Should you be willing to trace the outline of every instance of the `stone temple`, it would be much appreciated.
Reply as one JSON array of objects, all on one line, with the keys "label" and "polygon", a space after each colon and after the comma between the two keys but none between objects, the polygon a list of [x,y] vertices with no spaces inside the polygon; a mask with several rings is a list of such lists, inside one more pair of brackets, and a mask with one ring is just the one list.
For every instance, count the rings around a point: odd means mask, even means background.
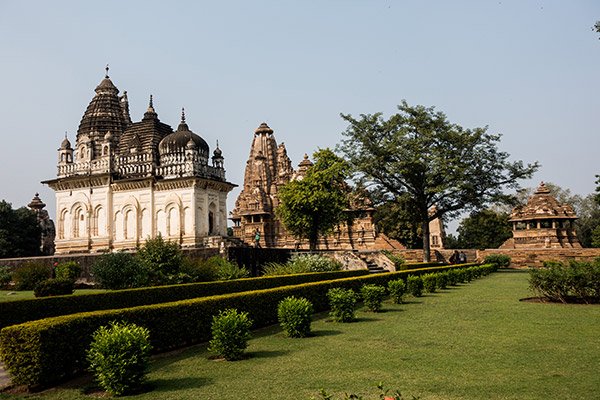
[{"label": "stone temple", "polygon": [[[294,248],[309,248],[308,240],[299,240],[286,232],[282,224],[276,216],[275,211],[279,203],[278,192],[282,186],[294,179],[301,179],[312,164],[306,154],[295,171],[289,158],[284,143],[278,145],[272,130],[266,123],[262,123],[254,132],[249,158],[246,163],[243,188],[236,201],[230,217],[234,224],[233,234],[247,244],[253,245],[256,231],[260,232],[260,246],[265,247]],[[350,226],[342,224],[334,229],[333,233],[319,240],[319,249],[348,249],[365,250],[388,249],[404,249],[403,245],[376,231],[373,219],[374,209],[369,199],[359,193],[351,193],[350,208],[347,212],[353,213],[354,220]]]},{"label": "stone temple", "polygon": [[158,235],[189,248],[209,246],[227,233],[227,217],[226,194],[236,186],[225,179],[224,156],[217,145],[211,156],[208,144],[202,137],[190,130],[183,111],[179,125],[175,131],[167,124],[160,121],[151,96],[147,110],[140,122],[131,122],[126,91],[121,95],[109,77],[107,68],[106,76],[95,89],[95,93],[80,122],[74,147],[65,135],[58,151],[58,177],[44,182],[56,192],[56,253],[102,252],[123,249],[134,249],[148,239]]},{"label": "stone temple", "polygon": [[574,209],[568,204],[560,204],[551,194],[547,186],[542,182],[534,193],[528,200],[527,204],[514,208],[509,219],[513,226],[513,238],[507,240],[500,248],[507,249],[550,248],[578,248],[582,247],[577,237],[573,223],[577,218]]}]

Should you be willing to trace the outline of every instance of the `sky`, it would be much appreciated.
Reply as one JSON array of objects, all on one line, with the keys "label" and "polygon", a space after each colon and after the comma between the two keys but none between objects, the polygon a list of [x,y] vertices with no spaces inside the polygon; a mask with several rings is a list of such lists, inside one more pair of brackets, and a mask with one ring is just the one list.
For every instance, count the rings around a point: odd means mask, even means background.
[{"label": "sky", "polygon": [[[467,128],[489,126],[489,132],[503,135],[498,148],[511,154],[510,160],[538,161],[542,166],[532,179],[520,182],[528,188],[547,180],[583,196],[595,191],[595,175],[600,173],[600,35],[591,29],[600,18],[600,0],[544,1],[522,0],[506,1],[350,1],[149,1],[40,1],[0,0],[0,134],[3,152],[0,173],[0,198],[12,203],[14,208],[26,205],[37,191],[55,219],[54,192],[40,181],[56,178],[57,150],[66,133],[73,144],[79,123],[109,63],[111,80],[122,91],[127,90],[132,120],[141,121],[151,93],[160,120],[176,128],[183,106],[190,129],[204,138],[213,150],[217,140],[225,158],[226,179],[241,186],[254,130],[264,121],[273,129],[278,143],[284,142],[294,165],[320,148],[335,147],[347,126],[339,113],[357,115],[382,112],[387,119],[404,98],[411,105],[433,106],[447,115],[449,121]],[[232,210],[239,188],[228,196],[228,210]]]}]

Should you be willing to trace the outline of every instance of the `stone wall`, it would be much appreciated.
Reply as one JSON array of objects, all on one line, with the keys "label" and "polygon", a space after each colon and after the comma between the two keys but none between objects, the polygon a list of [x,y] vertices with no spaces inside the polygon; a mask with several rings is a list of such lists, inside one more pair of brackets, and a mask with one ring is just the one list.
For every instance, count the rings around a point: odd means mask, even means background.
[{"label": "stone wall", "polygon": [[511,257],[511,268],[542,267],[544,261],[568,261],[572,260],[583,261],[590,261],[600,256],[600,248],[563,248],[561,249],[489,249],[477,251],[477,260],[482,261],[487,255],[494,254],[505,254]]}]

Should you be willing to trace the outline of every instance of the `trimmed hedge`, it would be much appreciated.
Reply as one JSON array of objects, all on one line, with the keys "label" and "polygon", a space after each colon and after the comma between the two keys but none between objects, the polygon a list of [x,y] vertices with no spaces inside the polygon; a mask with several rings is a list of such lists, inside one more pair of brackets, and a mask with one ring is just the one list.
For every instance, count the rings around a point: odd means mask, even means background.
[{"label": "trimmed hedge", "polygon": [[225,281],[208,282],[119,290],[101,293],[87,294],[72,296],[62,296],[34,299],[29,299],[7,302],[0,302],[0,328],[12,325],[45,318],[91,311],[115,309],[170,302],[194,298],[238,292],[270,288],[280,286],[335,279],[342,277],[360,276],[368,274],[368,270],[339,271],[253,278]]},{"label": "trimmed hedge", "polygon": [[29,387],[46,386],[73,376],[86,369],[86,350],[89,346],[94,332],[101,326],[114,321],[125,321],[150,329],[152,347],[158,352],[210,340],[212,317],[224,309],[233,308],[248,313],[257,328],[277,323],[277,304],[288,296],[304,297],[313,303],[315,313],[328,309],[327,291],[332,288],[343,288],[358,291],[363,284],[386,285],[389,281],[408,276],[463,267],[458,265],[441,267],[382,274],[378,274],[244,292],[114,310],[97,311],[45,319],[7,327],[0,332],[0,355],[15,384],[21,384]]}]

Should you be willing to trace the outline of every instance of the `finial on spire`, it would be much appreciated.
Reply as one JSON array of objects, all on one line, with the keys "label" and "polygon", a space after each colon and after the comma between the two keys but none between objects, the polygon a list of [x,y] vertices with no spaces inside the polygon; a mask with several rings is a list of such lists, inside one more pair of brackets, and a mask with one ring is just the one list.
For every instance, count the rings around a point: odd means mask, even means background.
[{"label": "finial on spire", "polygon": [[219,143],[217,138],[216,143],[216,148],[219,148]]},{"label": "finial on spire", "polygon": [[105,78],[109,78],[109,64],[107,64],[105,68],[106,71]]},{"label": "finial on spire", "polygon": [[149,108],[153,108],[153,96],[154,95],[150,94],[149,104]]},{"label": "finial on spire", "polygon": [[181,122],[183,123],[187,122],[185,120],[185,112],[183,107],[182,106]]},{"label": "finial on spire", "polygon": [[67,131],[65,131],[65,139],[67,139]]}]

